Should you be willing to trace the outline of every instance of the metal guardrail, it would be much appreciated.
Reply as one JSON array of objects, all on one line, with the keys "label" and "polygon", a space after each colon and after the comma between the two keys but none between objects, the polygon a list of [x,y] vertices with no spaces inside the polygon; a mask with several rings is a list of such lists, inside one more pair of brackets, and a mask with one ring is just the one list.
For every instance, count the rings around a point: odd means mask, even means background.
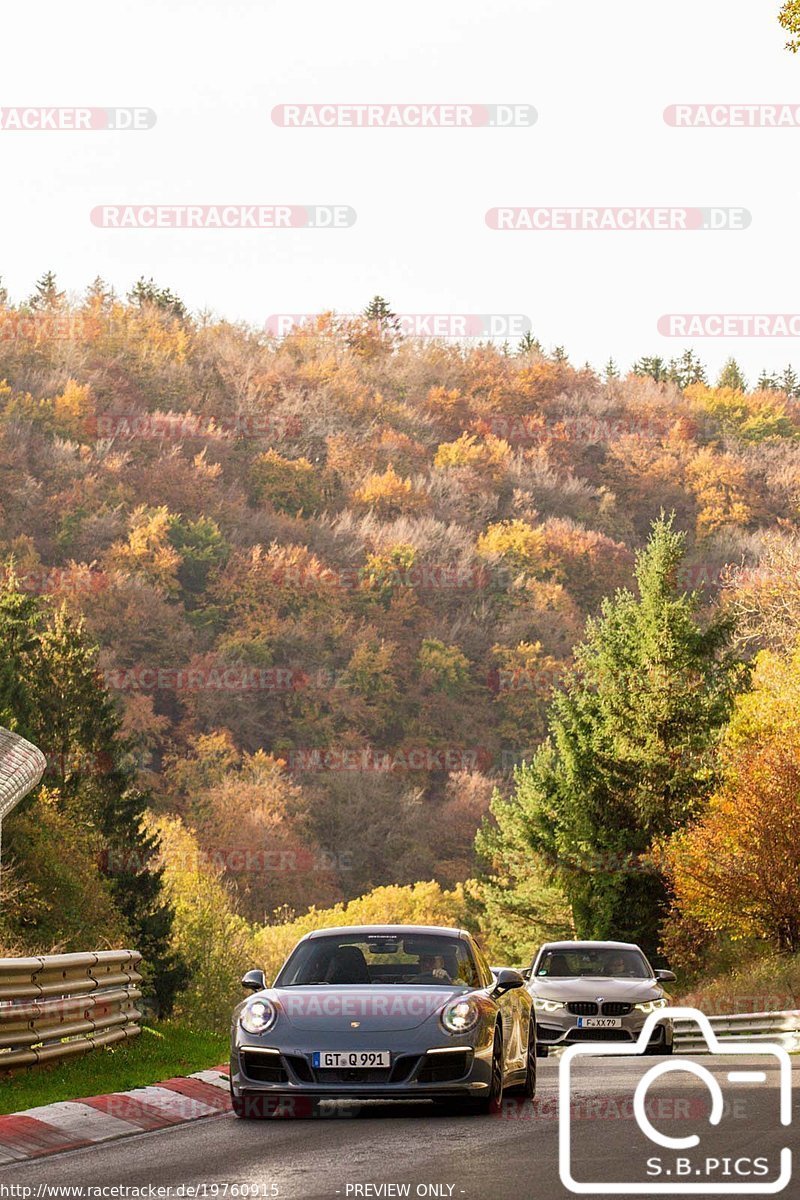
[{"label": "metal guardrail", "polygon": [[[768,1042],[780,1045],[790,1051],[800,1051],[800,1009],[776,1013],[757,1013],[710,1017],[710,1023],[720,1042]],[[680,1020],[675,1022],[675,1048],[690,1054],[700,1054],[708,1052],[708,1046],[695,1022]]]},{"label": "metal guardrail", "polygon": [[135,1037],[141,1032],[139,1024],[142,1014],[138,1009],[141,953],[129,949],[0,960],[0,1072],[57,1060]]}]

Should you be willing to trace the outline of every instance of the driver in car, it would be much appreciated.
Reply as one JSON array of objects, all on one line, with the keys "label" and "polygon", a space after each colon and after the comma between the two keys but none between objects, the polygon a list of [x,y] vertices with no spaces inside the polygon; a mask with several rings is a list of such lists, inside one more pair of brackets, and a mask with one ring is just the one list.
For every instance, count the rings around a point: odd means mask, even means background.
[{"label": "driver in car", "polygon": [[425,978],[438,981],[439,980],[449,983],[453,982],[444,965],[444,958],[440,955],[430,954],[420,955],[419,962],[419,969],[418,978]]},{"label": "driver in car", "polygon": [[630,973],[625,959],[623,955],[618,954],[612,957],[606,965],[604,974],[609,977],[615,978],[628,977]]}]

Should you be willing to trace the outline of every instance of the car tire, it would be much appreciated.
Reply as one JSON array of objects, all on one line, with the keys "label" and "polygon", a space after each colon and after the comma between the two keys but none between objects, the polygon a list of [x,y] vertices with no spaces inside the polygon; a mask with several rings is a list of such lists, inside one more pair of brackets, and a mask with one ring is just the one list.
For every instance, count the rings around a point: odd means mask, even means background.
[{"label": "car tire", "polygon": [[531,1028],[526,1061],[526,1075],[524,1083],[506,1090],[510,1093],[531,1100],[535,1099],[537,1083],[537,1058],[539,1054],[539,1047],[535,1040],[535,1031]]}]

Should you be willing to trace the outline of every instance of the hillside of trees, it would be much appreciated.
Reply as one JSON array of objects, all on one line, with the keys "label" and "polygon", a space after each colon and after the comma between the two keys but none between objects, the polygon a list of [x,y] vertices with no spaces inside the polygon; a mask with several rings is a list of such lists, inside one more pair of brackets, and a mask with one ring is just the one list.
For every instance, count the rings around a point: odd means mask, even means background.
[{"label": "hillside of trees", "polygon": [[[403,339],[388,305],[377,297],[359,319],[326,314],[282,338],[188,310],[173,292],[142,279],[123,300],[97,279],[80,299],[68,299],[48,273],[23,304],[0,292],[0,638],[0,723],[34,738],[49,757],[44,785],[5,823],[0,944],[10,953],[131,941],[148,947],[165,1007],[202,960],[203,938],[191,940],[189,893],[217,888],[231,945],[259,930],[384,889],[433,880],[501,954],[520,955],[544,932],[616,922],[630,910],[628,856],[658,859],[639,883],[640,935],[683,952],[713,936],[767,938],[797,949],[796,912],[771,923],[752,900],[744,930],[733,917],[743,901],[699,864],[740,852],[732,842],[796,799],[800,754],[796,684],[800,495],[800,383],[791,367],[748,384],[733,360],[714,384],[691,351],[671,362],[646,356],[624,374],[611,360],[601,373],[527,337],[517,346]],[[786,863],[786,889],[797,884],[797,826],[786,826],[773,847]]]}]

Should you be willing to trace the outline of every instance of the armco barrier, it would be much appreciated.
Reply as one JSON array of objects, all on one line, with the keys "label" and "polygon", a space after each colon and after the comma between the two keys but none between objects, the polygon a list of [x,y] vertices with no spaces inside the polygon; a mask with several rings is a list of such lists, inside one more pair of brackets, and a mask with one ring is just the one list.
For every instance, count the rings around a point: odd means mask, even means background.
[{"label": "armco barrier", "polygon": [[[721,1043],[738,1041],[767,1042],[780,1045],[790,1051],[800,1051],[800,1009],[776,1013],[759,1013],[709,1017],[711,1025]],[[675,1022],[675,1046],[677,1050],[689,1054],[700,1054],[708,1052],[708,1047],[696,1023],[690,1021],[680,1020]]]},{"label": "armco barrier", "polygon": [[112,950],[14,959],[0,959],[0,1071],[31,1066],[87,1052],[97,1048],[134,1037],[140,1033],[139,1021],[142,1015],[137,1006],[141,993],[138,985],[142,978],[138,971],[141,955],[133,950]]}]

